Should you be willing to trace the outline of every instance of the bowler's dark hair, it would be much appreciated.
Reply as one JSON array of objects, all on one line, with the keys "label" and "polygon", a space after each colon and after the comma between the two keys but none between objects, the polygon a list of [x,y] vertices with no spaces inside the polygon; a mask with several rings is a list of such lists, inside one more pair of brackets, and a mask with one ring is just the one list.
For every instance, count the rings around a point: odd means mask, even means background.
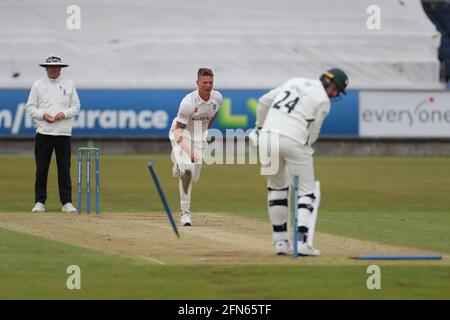
[{"label": "bowler's dark hair", "polygon": [[203,76],[209,76],[213,77],[214,75],[212,70],[208,68],[200,68],[198,71],[198,78],[202,77]]}]

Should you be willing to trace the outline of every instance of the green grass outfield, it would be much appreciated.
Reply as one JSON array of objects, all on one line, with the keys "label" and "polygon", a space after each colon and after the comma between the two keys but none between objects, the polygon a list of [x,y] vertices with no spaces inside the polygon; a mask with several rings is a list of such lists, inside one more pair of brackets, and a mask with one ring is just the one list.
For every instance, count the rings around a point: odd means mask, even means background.
[{"label": "green grass outfield", "polygon": [[[118,256],[100,253],[0,228],[0,298],[52,299],[62,298],[217,299],[296,299],[313,298],[368,299],[401,299],[450,298],[450,268],[447,263],[431,266],[426,262],[410,265],[382,264],[382,290],[367,290],[366,285],[366,266],[375,262],[354,265],[310,266],[261,266],[159,266]],[[322,200],[318,224],[318,231],[361,239],[446,253],[450,253],[450,158],[396,157],[317,157],[315,162],[316,174],[322,185]],[[168,156],[104,156],[101,160],[101,188],[102,210],[108,212],[132,212],[161,211],[162,206],[146,167],[147,160],[153,162],[172,208],[178,213],[178,193],[176,181],[170,176],[171,164]],[[218,165],[203,167],[199,183],[193,186],[192,211],[213,212],[237,215],[267,221],[265,180],[259,175],[259,167],[255,165]],[[32,157],[1,156],[0,161],[0,212],[29,212],[34,202],[34,161]],[[69,291],[65,287],[66,274],[64,269],[75,260],[82,270],[82,290]],[[47,206],[47,211],[59,211],[55,162],[50,169]],[[72,178],[76,203],[76,162],[74,157]]]}]

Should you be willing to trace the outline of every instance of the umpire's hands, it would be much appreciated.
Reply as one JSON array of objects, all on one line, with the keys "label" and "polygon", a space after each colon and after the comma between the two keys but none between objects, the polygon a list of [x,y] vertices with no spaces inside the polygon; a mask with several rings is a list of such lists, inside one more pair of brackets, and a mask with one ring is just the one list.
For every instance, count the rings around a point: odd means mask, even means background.
[{"label": "umpire's hands", "polygon": [[65,114],[63,112],[59,112],[55,117],[54,119],[55,121],[59,121],[65,118]]},{"label": "umpire's hands", "polygon": [[44,120],[49,123],[53,123],[55,120],[55,118],[46,113],[43,116],[43,120]]}]

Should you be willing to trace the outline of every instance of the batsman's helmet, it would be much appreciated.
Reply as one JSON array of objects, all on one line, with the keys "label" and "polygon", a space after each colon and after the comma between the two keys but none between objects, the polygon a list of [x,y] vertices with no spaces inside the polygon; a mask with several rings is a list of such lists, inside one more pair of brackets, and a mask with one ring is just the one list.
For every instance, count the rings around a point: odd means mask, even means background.
[{"label": "batsman's helmet", "polygon": [[338,68],[333,68],[331,69],[326,71],[321,75],[320,80],[326,89],[330,82],[334,82],[342,93],[345,95],[346,94],[345,90],[348,84],[348,77],[344,71]]}]

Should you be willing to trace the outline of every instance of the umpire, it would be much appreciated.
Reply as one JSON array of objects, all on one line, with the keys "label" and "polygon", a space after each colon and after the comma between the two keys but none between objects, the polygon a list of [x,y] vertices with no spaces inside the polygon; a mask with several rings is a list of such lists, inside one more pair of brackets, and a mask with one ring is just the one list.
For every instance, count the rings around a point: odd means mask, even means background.
[{"label": "umpire", "polygon": [[44,212],[47,195],[47,182],[49,167],[53,151],[55,150],[58,174],[59,195],[63,212],[77,212],[72,203],[72,189],[70,173],[71,159],[71,138],[73,119],[80,112],[80,102],[73,82],[60,76],[61,68],[68,67],[59,56],[51,55],[40,66],[46,69],[47,76],[35,82],[32,86],[26,107],[27,111],[35,121],[36,128],[35,147],[36,174],[35,179],[35,205],[31,212]]}]

